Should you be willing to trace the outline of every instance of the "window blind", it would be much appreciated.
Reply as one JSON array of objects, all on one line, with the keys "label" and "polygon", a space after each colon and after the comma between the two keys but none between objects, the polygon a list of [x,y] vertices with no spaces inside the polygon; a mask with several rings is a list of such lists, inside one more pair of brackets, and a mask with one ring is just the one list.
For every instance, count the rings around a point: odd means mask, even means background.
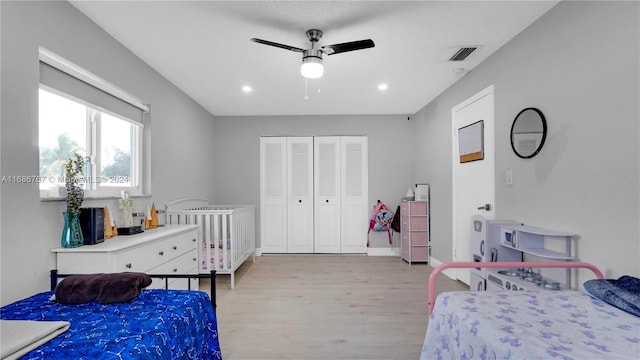
[{"label": "window blind", "polygon": [[69,95],[125,118],[139,123],[143,123],[145,113],[149,111],[148,107],[134,97],[87,71],[46,50],[40,48],[39,79],[42,85]]}]

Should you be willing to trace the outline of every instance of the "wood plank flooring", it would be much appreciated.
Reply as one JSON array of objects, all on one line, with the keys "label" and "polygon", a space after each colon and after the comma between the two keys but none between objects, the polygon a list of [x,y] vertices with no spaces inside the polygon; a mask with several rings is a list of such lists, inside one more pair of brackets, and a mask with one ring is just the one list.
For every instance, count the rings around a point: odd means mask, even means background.
[{"label": "wood plank flooring", "polygon": [[[219,275],[217,282],[217,311],[220,342],[224,360],[279,359],[309,360],[314,359],[419,359],[427,324],[427,293],[428,277],[432,268],[423,264],[409,265],[397,257],[344,256],[318,255],[266,255],[257,258],[254,264],[250,259],[236,272],[235,289],[229,289],[230,279],[229,275]],[[468,290],[468,286],[440,275],[437,282],[437,291]],[[209,284],[201,283],[201,288],[205,290]]]}]

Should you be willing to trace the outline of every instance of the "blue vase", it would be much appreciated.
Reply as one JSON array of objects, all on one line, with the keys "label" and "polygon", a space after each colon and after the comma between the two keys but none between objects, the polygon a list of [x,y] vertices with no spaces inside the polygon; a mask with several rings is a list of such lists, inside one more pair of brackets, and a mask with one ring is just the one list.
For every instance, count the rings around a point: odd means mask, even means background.
[{"label": "blue vase", "polygon": [[62,232],[61,243],[62,248],[73,248],[78,247],[83,245],[83,237],[79,219],[79,212],[63,212],[64,222],[64,227]]}]

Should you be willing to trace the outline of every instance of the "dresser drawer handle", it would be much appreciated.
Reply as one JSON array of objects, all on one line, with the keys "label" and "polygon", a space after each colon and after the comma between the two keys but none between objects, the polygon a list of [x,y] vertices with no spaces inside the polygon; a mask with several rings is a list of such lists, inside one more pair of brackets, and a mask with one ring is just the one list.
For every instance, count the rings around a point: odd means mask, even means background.
[{"label": "dresser drawer handle", "polygon": [[164,254],[163,250],[162,252],[161,250],[158,254],[161,256],[165,255]]},{"label": "dresser drawer handle", "polygon": [[133,266],[131,265],[133,264],[129,263],[124,266],[129,269]]},{"label": "dresser drawer handle", "polygon": [[197,261],[197,258],[195,258],[191,259],[195,262]]},{"label": "dresser drawer handle", "polygon": [[177,250],[177,246],[173,246],[173,250]]},{"label": "dresser drawer handle", "polygon": [[196,242],[196,238],[194,238],[193,237],[192,242]]},{"label": "dresser drawer handle", "polygon": [[175,273],[179,270],[176,268],[174,268],[173,271]]}]

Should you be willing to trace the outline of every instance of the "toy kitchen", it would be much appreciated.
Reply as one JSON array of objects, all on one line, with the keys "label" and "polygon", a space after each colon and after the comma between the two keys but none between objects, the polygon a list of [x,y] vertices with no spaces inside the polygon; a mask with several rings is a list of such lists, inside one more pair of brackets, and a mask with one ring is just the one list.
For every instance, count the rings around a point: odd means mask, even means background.
[{"label": "toy kitchen", "polygon": [[[575,234],[535,227],[512,221],[504,220],[488,220],[481,216],[477,215],[471,218],[471,233],[470,237],[471,257],[474,262],[506,262],[539,261],[573,261],[572,248],[572,242]],[[572,287],[571,276],[571,269],[551,270],[545,269],[545,273],[539,269],[519,267],[503,269],[471,268],[470,273],[470,291],[501,290],[521,291],[528,290],[543,291],[565,290]]]}]

